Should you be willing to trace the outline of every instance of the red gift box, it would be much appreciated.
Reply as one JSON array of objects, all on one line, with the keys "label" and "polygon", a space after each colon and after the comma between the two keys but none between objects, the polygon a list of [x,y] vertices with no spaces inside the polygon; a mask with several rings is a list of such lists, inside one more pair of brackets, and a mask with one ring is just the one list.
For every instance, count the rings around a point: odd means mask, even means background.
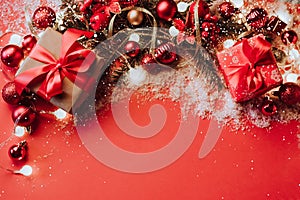
[{"label": "red gift box", "polygon": [[95,53],[90,50],[86,49],[76,41],[80,36],[85,35],[90,38],[93,34],[92,32],[81,31],[76,29],[69,29],[63,34],[51,29],[47,29],[43,34],[16,74],[15,81],[18,92],[21,93],[26,88],[28,88],[46,100],[70,113],[73,107],[81,104],[88,95],[89,90],[94,86],[97,78],[100,73],[99,66],[103,62],[103,58],[96,56]]},{"label": "red gift box", "polygon": [[276,61],[270,49],[271,48],[271,44],[265,40],[263,35],[258,35],[248,39],[243,39],[232,47],[221,52],[217,53],[217,55],[220,67],[227,85],[233,98],[237,102],[243,102],[249,100],[262,94],[282,84],[282,77],[276,63]]}]

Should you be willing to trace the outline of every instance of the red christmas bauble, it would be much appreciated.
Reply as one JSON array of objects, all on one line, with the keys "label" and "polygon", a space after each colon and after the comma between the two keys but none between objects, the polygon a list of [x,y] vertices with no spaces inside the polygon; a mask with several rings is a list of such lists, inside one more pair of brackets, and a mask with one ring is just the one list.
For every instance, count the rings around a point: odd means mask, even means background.
[{"label": "red christmas bauble", "polygon": [[22,43],[22,48],[27,54],[30,53],[30,52],[36,44],[37,42],[37,41],[36,37],[32,35],[28,35],[24,36]]},{"label": "red christmas bauble", "polygon": [[294,105],[298,103],[300,103],[300,86],[295,83],[291,82],[286,82],[288,83],[283,84],[280,88],[278,92],[278,95],[281,101],[288,105]]},{"label": "red christmas bauble", "polygon": [[146,54],[142,57],[141,61],[142,67],[147,71],[152,74],[156,74],[160,72],[160,68],[156,61],[155,60],[152,54]]},{"label": "red christmas bauble", "polygon": [[2,89],[2,97],[5,102],[9,104],[14,105],[18,104],[21,100],[21,97],[16,90],[16,86],[14,82],[10,82],[6,84],[5,84],[3,88]]},{"label": "red christmas bauble", "polygon": [[[198,4],[198,14],[199,18],[204,18],[209,12],[209,7],[207,3],[201,0],[200,0]],[[192,16],[194,16],[195,7],[196,5],[196,1],[194,1],[190,6],[189,11]]]},{"label": "red christmas bauble", "polygon": [[286,32],[282,33],[281,38],[282,42],[286,45],[289,43],[291,44],[295,44],[297,42],[298,38],[298,37],[296,32],[292,30],[288,30],[290,31],[284,31]]},{"label": "red christmas bauble", "polygon": [[175,44],[171,43],[172,42],[169,42],[162,44],[155,49],[155,57],[160,63],[168,65],[173,63],[177,60],[178,60],[176,49],[176,48]]},{"label": "red christmas bauble", "polygon": [[38,7],[34,12],[32,17],[32,21],[34,26],[40,29],[44,29],[48,27],[52,27],[55,22],[56,18],[56,16],[55,12],[52,8],[45,6],[40,6],[42,7]]},{"label": "red christmas bauble", "polygon": [[134,41],[130,41],[126,43],[124,47],[124,49],[127,55],[133,58],[137,56],[140,52],[140,47],[138,43]]},{"label": "red christmas bauble", "polygon": [[255,8],[250,11],[250,13],[246,16],[246,20],[249,25],[254,28],[261,28],[265,26],[267,21],[268,21],[268,13],[262,8]]},{"label": "red christmas bauble", "polygon": [[19,145],[14,145],[10,147],[8,153],[11,159],[15,161],[19,161],[24,159],[27,155],[27,143],[24,141],[23,141],[18,144]]},{"label": "red christmas bauble", "polygon": [[218,10],[221,16],[227,19],[228,19],[233,16],[234,12],[235,14],[235,9],[233,5],[231,4],[233,3],[228,2],[224,2],[218,6]]},{"label": "red christmas bauble", "polygon": [[177,4],[172,0],[160,0],[157,4],[156,6],[156,10],[157,14],[159,17],[160,18],[167,21],[171,21],[174,17],[177,11]]},{"label": "red christmas bauble", "polygon": [[24,57],[24,53],[22,49],[18,46],[12,44],[5,46],[1,51],[1,59],[4,64],[9,67],[13,68],[18,67],[21,61]]},{"label": "red christmas bauble", "polygon": [[25,126],[23,127],[31,126],[35,120],[36,118],[36,113],[31,107],[27,107],[22,105],[20,105],[13,110],[12,114],[12,118],[14,122],[15,123],[20,126]]},{"label": "red christmas bauble", "polygon": [[101,13],[96,13],[91,16],[90,21],[90,25],[92,28],[93,29],[97,31],[101,31],[105,29],[109,24],[111,17],[109,13],[105,12],[99,12]]},{"label": "red christmas bauble", "polygon": [[264,100],[261,106],[261,112],[266,116],[271,116],[277,113],[278,107],[277,109],[277,105],[271,100],[269,99],[265,100]]}]

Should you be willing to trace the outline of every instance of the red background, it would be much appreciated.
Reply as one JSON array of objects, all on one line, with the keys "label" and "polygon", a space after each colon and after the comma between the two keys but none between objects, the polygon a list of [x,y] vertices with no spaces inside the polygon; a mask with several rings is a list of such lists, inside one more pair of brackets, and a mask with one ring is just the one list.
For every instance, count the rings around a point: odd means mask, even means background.
[{"label": "red background", "polygon": [[[216,145],[211,153],[203,159],[198,159],[198,153],[203,141],[209,123],[205,120],[201,122],[194,142],[181,158],[172,164],[160,170],[148,173],[138,174],[125,173],[109,168],[97,160],[90,154],[82,143],[70,119],[62,121],[56,120],[50,115],[43,114],[39,116],[37,128],[31,135],[27,135],[22,138],[15,137],[0,149],[0,165],[6,168],[19,169],[25,164],[31,165],[34,171],[32,175],[28,177],[12,174],[4,170],[0,170],[0,199],[53,199],[58,197],[64,199],[129,199],[133,200],[146,199],[188,199],[192,200],[207,199],[300,199],[300,142],[297,136],[299,132],[298,123],[294,122],[287,124],[274,124],[270,130],[257,128],[250,128],[233,132],[225,127]],[[161,133],[146,141],[126,137],[116,126],[110,111],[103,113],[99,119],[100,123],[108,133],[109,138],[119,146],[130,151],[147,151],[163,146],[175,135],[179,122],[177,114],[179,108],[167,110],[169,115],[165,126]],[[0,98],[0,141],[7,139],[13,130],[13,123],[10,116],[12,108]],[[28,157],[25,162],[13,163],[7,155],[8,147],[24,139],[29,143]],[[145,109],[139,108],[134,101],[131,105],[131,114],[138,124],[145,124],[148,120]],[[2,73],[0,73],[0,84],[1,88],[7,81]],[[173,108],[172,102],[163,102],[167,108]],[[39,104],[40,108],[48,107],[43,102]]]}]

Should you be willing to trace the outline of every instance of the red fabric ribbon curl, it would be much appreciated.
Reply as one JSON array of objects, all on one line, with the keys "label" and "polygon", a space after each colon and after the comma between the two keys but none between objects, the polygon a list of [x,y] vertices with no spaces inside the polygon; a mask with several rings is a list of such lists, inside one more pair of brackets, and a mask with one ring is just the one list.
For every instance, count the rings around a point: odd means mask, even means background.
[{"label": "red fabric ribbon curl", "polygon": [[85,49],[76,41],[80,36],[84,35],[89,38],[94,34],[91,32],[82,31],[75,29],[68,29],[62,36],[62,46],[59,58],[57,59],[47,50],[43,47],[37,44],[30,54],[29,57],[44,64],[40,65],[42,66],[35,67],[25,71],[20,74],[15,78],[15,82],[17,87],[17,91],[20,93],[29,85],[38,83],[43,80],[37,92],[37,94],[43,97],[48,100],[57,95],[63,93],[63,79],[67,78],[79,87],[85,89],[90,78],[85,72],[87,72],[95,59],[95,54],[91,50]]}]

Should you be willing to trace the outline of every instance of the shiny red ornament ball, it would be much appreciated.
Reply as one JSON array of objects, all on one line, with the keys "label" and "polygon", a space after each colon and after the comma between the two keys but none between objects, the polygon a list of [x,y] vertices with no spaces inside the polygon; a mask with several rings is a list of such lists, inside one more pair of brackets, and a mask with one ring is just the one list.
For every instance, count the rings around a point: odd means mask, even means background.
[{"label": "shiny red ornament ball", "polygon": [[[209,7],[207,3],[201,0],[200,0],[198,4],[198,14],[199,18],[204,18],[208,13],[209,15]],[[189,11],[192,16],[194,16],[195,7],[196,5],[196,1],[194,1],[190,6]]]},{"label": "shiny red ornament ball", "polygon": [[267,21],[268,21],[268,13],[262,8],[255,8],[250,11],[250,13],[246,16],[246,20],[249,25],[254,28],[261,28],[265,26]]},{"label": "shiny red ornament ball", "polygon": [[24,53],[22,49],[19,46],[11,44],[6,46],[1,50],[1,59],[4,64],[9,67],[13,68],[18,67],[20,63],[24,57]]},{"label": "shiny red ornament ball", "polygon": [[25,141],[20,142],[19,144],[11,146],[9,149],[8,153],[10,158],[15,161],[19,161],[25,159],[25,158],[27,155],[27,142]]},{"label": "shiny red ornament ball", "polygon": [[160,72],[160,68],[152,54],[146,54],[142,57],[141,61],[142,67],[148,72],[152,74],[158,74]]},{"label": "shiny red ornament ball", "polygon": [[286,82],[288,83],[283,84],[280,88],[277,94],[282,102],[288,105],[294,105],[298,103],[300,103],[300,86],[295,83],[291,82]]},{"label": "shiny red ornament ball", "polygon": [[12,114],[12,118],[14,122],[15,123],[20,126],[22,126],[27,127],[32,125],[36,118],[36,113],[31,107],[27,107],[22,105],[20,105],[13,110]]},{"label": "shiny red ornament ball", "polygon": [[56,14],[54,10],[52,8],[45,6],[40,6],[42,7],[38,7],[34,12],[32,17],[32,21],[34,26],[40,29],[44,29],[48,27],[52,27],[55,22],[56,18]]},{"label": "shiny red ornament ball", "polygon": [[171,43],[172,42],[168,42],[160,45],[155,49],[155,57],[160,63],[168,65],[173,63],[177,60],[178,60],[177,52],[175,44]]},{"label": "shiny red ornament ball", "polygon": [[91,28],[97,31],[101,31],[105,29],[109,24],[111,17],[109,13],[105,12],[99,12],[101,13],[96,13],[91,16],[90,20],[90,24]]},{"label": "shiny red ornament ball", "polygon": [[21,100],[21,97],[16,90],[16,86],[14,82],[8,82],[7,85],[6,83],[2,89],[2,97],[5,102],[9,104],[14,105],[18,104]]},{"label": "shiny red ornament ball", "polygon": [[158,17],[162,19],[167,21],[171,21],[174,17],[177,12],[177,4],[172,0],[161,0],[157,3],[156,8],[156,10]]},{"label": "shiny red ornament ball", "polygon": [[27,53],[28,55],[30,52],[36,44],[37,42],[37,40],[35,36],[31,35],[28,35],[24,36],[22,43],[22,47],[23,51]]},{"label": "shiny red ornament ball", "polygon": [[283,34],[282,32],[281,39],[282,41],[285,45],[290,44],[296,44],[296,43],[298,39],[297,33],[295,31],[291,30],[287,31],[286,30]]},{"label": "shiny red ornament ball", "polygon": [[227,19],[228,19],[233,16],[234,12],[235,14],[235,9],[233,5],[231,4],[233,3],[228,2],[224,2],[218,6],[218,10],[221,16]]},{"label": "shiny red ornament ball", "polygon": [[138,55],[140,52],[140,47],[138,43],[134,41],[130,41],[126,43],[124,47],[125,53],[129,56],[133,58],[137,56],[138,56]]},{"label": "shiny red ornament ball", "polygon": [[264,114],[266,116],[272,116],[276,114],[278,109],[277,106],[272,100],[268,99],[266,100],[264,100],[262,104],[261,109],[262,114]]}]

